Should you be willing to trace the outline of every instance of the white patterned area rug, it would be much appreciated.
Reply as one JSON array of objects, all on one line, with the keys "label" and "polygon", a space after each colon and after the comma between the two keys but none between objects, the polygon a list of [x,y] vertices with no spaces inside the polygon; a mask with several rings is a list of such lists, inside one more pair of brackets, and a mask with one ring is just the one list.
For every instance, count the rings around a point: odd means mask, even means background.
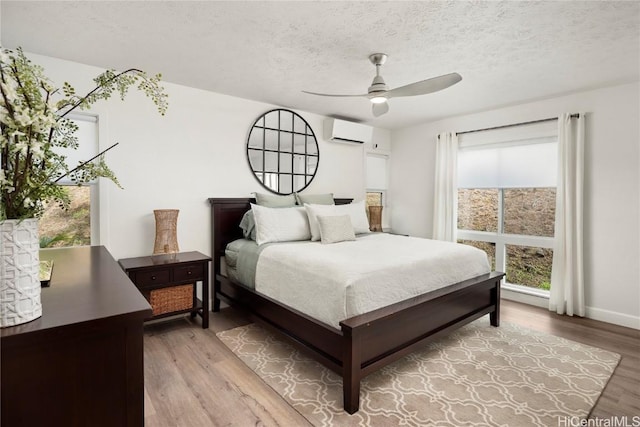
[{"label": "white patterned area rug", "polygon": [[342,410],[342,381],[339,376],[299,351],[281,338],[254,324],[218,333],[218,337],[249,367],[315,426],[510,426],[557,426],[560,419],[568,416],[587,417],[619,362],[620,355],[506,323],[498,328],[491,327],[486,316],[426,346],[363,379],[361,387],[360,411],[351,416]]}]

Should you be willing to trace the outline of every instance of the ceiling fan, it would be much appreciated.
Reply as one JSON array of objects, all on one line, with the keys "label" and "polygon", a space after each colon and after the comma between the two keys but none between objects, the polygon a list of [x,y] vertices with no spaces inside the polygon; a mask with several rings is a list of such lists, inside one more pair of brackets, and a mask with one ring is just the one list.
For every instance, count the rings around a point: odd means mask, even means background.
[{"label": "ceiling fan", "polygon": [[373,80],[367,94],[355,95],[327,94],[304,91],[302,92],[314,95],[332,97],[366,97],[371,101],[372,105],[373,115],[377,117],[388,112],[389,108],[387,100],[394,97],[400,97],[422,95],[432,93],[449,87],[461,81],[462,77],[457,73],[452,73],[424,80],[393,89],[389,89],[380,73],[380,68],[386,61],[388,56],[383,53],[374,53],[369,56],[370,62],[376,66],[376,75]]}]

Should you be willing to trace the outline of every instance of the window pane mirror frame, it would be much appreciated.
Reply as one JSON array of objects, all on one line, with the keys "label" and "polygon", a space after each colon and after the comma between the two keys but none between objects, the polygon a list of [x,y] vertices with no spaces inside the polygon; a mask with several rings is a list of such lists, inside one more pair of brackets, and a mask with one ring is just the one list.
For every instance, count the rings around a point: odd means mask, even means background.
[{"label": "window pane mirror frame", "polygon": [[299,115],[291,110],[283,109],[275,109],[267,112],[258,117],[250,129],[246,144],[247,160],[250,168],[257,181],[266,189],[275,194],[286,195],[302,191],[311,183],[316,174],[319,163],[319,149],[317,139],[310,125]]}]

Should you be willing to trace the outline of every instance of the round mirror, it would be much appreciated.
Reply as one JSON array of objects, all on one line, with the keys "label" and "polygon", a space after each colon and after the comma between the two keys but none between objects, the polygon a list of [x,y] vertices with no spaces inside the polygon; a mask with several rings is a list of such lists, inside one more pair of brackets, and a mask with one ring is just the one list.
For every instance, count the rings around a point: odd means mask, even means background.
[{"label": "round mirror", "polygon": [[276,109],[265,113],[257,119],[250,130],[247,142],[247,156],[250,168],[261,185],[273,193],[285,195],[301,191],[309,185],[315,176],[319,161],[319,153],[317,141],[314,132],[305,120],[293,111],[282,109]]}]

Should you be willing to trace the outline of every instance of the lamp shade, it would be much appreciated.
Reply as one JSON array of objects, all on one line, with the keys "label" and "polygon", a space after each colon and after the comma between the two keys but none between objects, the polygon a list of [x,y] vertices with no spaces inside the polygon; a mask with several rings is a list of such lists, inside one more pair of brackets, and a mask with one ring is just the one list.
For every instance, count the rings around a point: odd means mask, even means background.
[{"label": "lamp shade", "polygon": [[156,226],[156,233],[153,255],[179,252],[177,237],[177,221],[179,210],[169,209],[164,209],[162,210],[154,210]]},{"label": "lamp shade", "polygon": [[383,206],[369,206],[369,213],[370,231],[381,232],[382,230],[381,220],[382,218],[382,212]]}]

